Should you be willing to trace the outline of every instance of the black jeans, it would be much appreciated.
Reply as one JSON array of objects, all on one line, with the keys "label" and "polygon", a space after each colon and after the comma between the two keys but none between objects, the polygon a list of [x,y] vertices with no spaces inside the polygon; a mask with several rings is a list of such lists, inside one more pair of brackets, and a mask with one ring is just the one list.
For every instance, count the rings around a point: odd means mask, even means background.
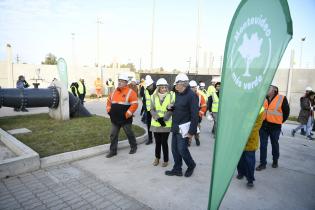
[{"label": "black jeans", "polygon": [[168,142],[169,132],[154,132],[154,136],[156,144],[155,149],[155,157],[159,159],[160,159],[161,155],[161,145],[162,147],[164,159],[164,162],[168,162],[169,158]]},{"label": "black jeans", "polygon": [[147,120],[147,125],[148,137],[149,141],[152,141],[153,137],[152,136],[152,132],[150,131],[151,123],[152,116],[150,112],[147,111],[146,115],[147,119],[146,122]]},{"label": "black jeans", "polygon": [[137,146],[136,139],[134,134],[132,130],[132,124],[118,125],[112,123],[112,125],[110,137],[111,142],[110,147],[110,152],[116,153],[117,151],[118,141],[118,137],[120,129],[121,128],[123,128],[124,131],[127,136],[129,143],[131,148],[136,148]]}]

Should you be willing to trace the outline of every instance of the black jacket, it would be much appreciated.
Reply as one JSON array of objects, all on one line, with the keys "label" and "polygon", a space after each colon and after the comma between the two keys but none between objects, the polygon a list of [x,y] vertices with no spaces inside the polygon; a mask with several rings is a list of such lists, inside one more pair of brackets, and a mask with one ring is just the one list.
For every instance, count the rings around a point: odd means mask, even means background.
[{"label": "black jacket", "polygon": [[188,86],[183,93],[180,93],[176,92],[176,97],[174,106],[174,110],[172,116],[172,126],[171,131],[175,133],[179,133],[179,125],[189,122],[191,122],[190,127],[188,133],[192,135],[196,134],[198,122],[198,114],[199,110],[198,105],[198,96],[191,90],[189,86]]}]

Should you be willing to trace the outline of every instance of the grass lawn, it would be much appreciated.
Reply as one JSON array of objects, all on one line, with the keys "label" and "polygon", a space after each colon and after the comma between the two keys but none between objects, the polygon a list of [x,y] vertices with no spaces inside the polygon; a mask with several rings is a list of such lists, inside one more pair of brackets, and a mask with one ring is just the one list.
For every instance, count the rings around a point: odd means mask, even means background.
[{"label": "grass lawn", "polygon": [[[27,128],[33,132],[29,134],[22,134],[14,135],[16,138],[34,150],[39,153],[40,157],[46,157],[52,155],[91,147],[108,143],[110,142],[109,137],[111,126],[110,120],[104,117],[97,116],[82,118],[77,118],[66,121],[58,121],[50,118],[48,114],[35,114],[37,115],[32,115],[8,117],[4,117],[0,118],[0,127],[5,130],[8,130],[20,128]],[[139,126],[133,125],[133,130],[136,136],[140,136],[144,134],[145,130]],[[119,140],[128,139],[122,129],[120,130]]]}]

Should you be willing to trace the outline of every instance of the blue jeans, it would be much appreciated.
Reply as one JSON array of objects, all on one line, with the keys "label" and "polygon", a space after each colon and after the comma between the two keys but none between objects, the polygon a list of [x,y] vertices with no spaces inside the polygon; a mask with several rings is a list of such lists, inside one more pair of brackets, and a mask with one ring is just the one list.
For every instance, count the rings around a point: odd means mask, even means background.
[{"label": "blue jeans", "polygon": [[309,116],[308,121],[306,125],[306,136],[310,136],[311,130],[312,132],[312,127],[314,119],[313,116]]},{"label": "blue jeans", "polygon": [[182,159],[183,159],[188,167],[188,168],[192,168],[196,165],[188,149],[188,139],[186,138],[182,138],[181,134],[177,133],[173,133],[172,136],[172,152],[175,164],[174,165],[173,170],[176,171],[182,171]]},{"label": "blue jeans", "polygon": [[246,177],[248,182],[252,182],[256,179],[254,178],[255,164],[256,161],[255,156],[255,151],[244,151],[239,161],[237,166],[238,174]]},{"label": "blue jeans", "polygon": [[278,160],[280,155],[279,150],[279,144],[278,142],[281,131],[281,128],[272,128],[264,126],[262,126],[259,132],[260,138],[260,162],[262,165],[266,165],[267,163],[266,158],[267,160],[267,153],[268,139],[270,136],[270,139],[272,147],[272,152],[273,160],[276,161]]}]

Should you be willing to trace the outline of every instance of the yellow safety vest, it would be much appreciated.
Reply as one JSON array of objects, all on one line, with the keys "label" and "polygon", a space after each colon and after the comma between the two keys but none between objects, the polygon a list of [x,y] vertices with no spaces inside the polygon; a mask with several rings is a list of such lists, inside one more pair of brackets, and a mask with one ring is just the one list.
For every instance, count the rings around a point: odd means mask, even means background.
[{"label": "yellow safety vest", "polygon": [[147,112],[148,111],[152,110],[151,109],[151,95],[150,95],[148,90],[146,88],[145,91],[145,96],[146,102],[145,100]]},{"label": "yellow safety vest", "polygon": [[204,98],[206,102],[208,101],[208,97],[206,91],[207,90],[198,90],[198,91]]},{"label": "yellow safety vest", "polygon": [[[158,96],[154,94],[151,97],[152,103],[156,104],[155,105],[155,109],[159,117],[164,117],[164,116],[167,111],[167,107],[171,102],[172,98],[171,93],[168,93],[165,97],[162,104],[161,105],[160,100]],[[151,122],[151,126],[157,127],[161,127],[160,123],[152,118]],[[164,127],[170,128],[172,125],[172,119],[170,118],[169,120],[165,121],[166,126]]]},{"label": "yellow safety vest", "polygon": [[219,98],[216,93],[215,91],[213,94],[212,92],[212,100],[213,98],[212,106],[212,110],[210,111],[214,112],[218,112],[219,102]]},{"label": "yellow safety vest", "polygon": [[110,87],[108,88],[113,87],[113,81],[108,81],[108,87]]},{"label": "yellow safety vest", "polygon": [[84,93],[84,89],[83,85],[79,80],[78,85],[79,85],[78,90],[77,90],[79,94],[83,94]]},{"label": "yellow safety vest", "polygon": [[213,95],[211,94],[217,91],[216,90],[214,86],[212,85],[210,85],[207,90],[207,95],[209,96]]}]

